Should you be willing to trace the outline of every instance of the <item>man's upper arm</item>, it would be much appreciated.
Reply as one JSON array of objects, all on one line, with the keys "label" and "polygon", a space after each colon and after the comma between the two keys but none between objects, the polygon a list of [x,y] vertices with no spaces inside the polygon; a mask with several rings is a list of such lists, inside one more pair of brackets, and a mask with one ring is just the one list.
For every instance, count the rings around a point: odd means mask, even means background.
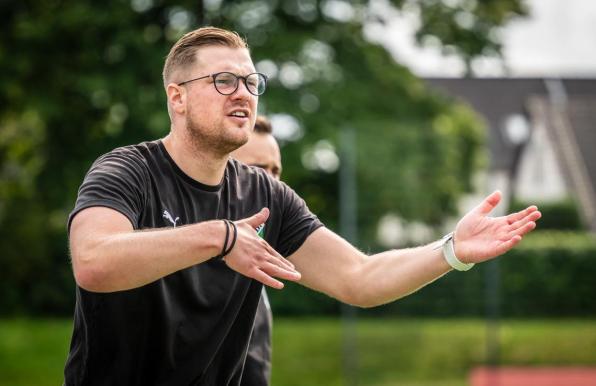
[{"label": "man's upper arm", "polygon": [[321,227],[310,234],[301,246],[292,254],[288,257],[296,267],[297,271],[303,276],[299,283],[313,289],[343,301],[348,301],[352,297],[350,282],[356,278],[366,256],[341,237],[325,227]]},{"label": "man's upper arm", "polygon": [[73,218],[89,208],[111,208],[128,218],[134,229],[138,228],[139,219],[147,198],[147,182],[149,178],[146,171],[146,165],[137,153],[129,149],[121,148],[102,156],[92,165],[79,189],[75,206],[69,217],[67,226],[69,234]]},{"label": "man's upper arm", "polygon": [[85,252],[102,242],[105,238],[117,233],[133,232],[133,226],[128,217],[116,210],[106,207],[97,206],[84,209],[74,215],[70,225],[69,241],[73,266],[75,274],[81,258],[85,257]]}]

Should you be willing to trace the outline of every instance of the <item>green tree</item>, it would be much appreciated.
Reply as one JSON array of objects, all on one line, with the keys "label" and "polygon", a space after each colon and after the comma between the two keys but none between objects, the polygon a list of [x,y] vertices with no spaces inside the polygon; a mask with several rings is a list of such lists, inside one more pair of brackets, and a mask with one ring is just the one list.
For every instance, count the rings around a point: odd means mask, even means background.
[{"label": "green tree", "polygon": [[[357,130],[360,197],[359,207],[363,240],[370,240],[373,249],[377,217],[389,210],[408,218],[435,224],[454,210],[457,197],[470,188],[470,177],[478,162],[483,129],[467,108],[428,93],[422,82],[391,58],[384,48],[365,40],[362,29],[366,23],[384,21],[363,2],[293,0],[237,2],[227,1],[114,0],[102,2],[86,0],[0,1],[0,273],[0,312],[71,313],[73,282],[67,255],[66,222],[82,178],[94,158],[114,147],[166,135],[169,125],[160,75],[163,60],[173,42],[184,32],[199,25],[210,24],[235,29],[248,38],[257,67],[271,72],[270,90],[261,100],[261,111],[268,114],[284,114],[300,128],[284,140],[285,179],[306,199],[310,207],[332,228],[336,226],[337,177],[332,160],[338,132],[349,125]],[[493,31],[524,11],[519,0],[502,1],[450,1],[450,7],[439,1],[393,1],[391,6],[404,9],[418,6],[422,21],[419,37],[434,36],[447,47],[454,47],[468,64],[477,56],[500,51]],[[461,11],[473,16],[474,23],[457,23],[456,17]],[[306,170],[303,165],[317,166],[318,170]],[[326,164],[316,157],[328,155]]]},{"label": "green tree", "polygon": [[423,0],[415,2],[400,0],[391,0],[396,6],[402,6],[415,3],[419,8],[421,25],[416,35],[419,44],[432,44],[435,38],[446,53],[455,53],[464,61],[467,71],[467,75],[473,75],[472,62],[478,57],[501,57],[502,44],[498,38],[499,28],[515,17],[525,16],[529,13],[525,2],[518,0],[484,0],[480,1],[472,0]]}]

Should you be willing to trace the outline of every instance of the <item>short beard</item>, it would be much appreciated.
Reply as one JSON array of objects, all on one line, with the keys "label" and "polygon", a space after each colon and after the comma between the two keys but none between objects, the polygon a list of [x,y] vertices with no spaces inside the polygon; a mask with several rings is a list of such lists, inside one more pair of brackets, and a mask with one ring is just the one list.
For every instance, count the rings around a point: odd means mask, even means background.
[{"label": "short beard", "polygon": [[[186,130],[192,145],[195,150],[201,152],[208,151],[213,153],[218,157],[226,157],[233,151],[245,144],[249,139],[233,141],[231,138],[226,138],[223,136],[203,128],[192,119],[190,110],[186,117]],[[222,131],[223,129],[217,127],[216,131]]]}]

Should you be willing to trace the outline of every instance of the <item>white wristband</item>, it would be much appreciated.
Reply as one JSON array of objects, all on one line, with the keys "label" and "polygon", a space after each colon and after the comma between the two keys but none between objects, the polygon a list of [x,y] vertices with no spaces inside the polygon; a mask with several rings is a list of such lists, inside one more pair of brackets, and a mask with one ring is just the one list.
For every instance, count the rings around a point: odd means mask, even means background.
[{"label": "white wristband", "polygon": [[462,262],[456,257],[454,248],[454,244],[453,240],[454,238],[454,234],[455,233],[451,232],[444,237],[444,241],[442,247],[443,253],[446,260],[449,265],[456,270],[461,271],[468,271],[476,264],[472,263],[467,264]]}]

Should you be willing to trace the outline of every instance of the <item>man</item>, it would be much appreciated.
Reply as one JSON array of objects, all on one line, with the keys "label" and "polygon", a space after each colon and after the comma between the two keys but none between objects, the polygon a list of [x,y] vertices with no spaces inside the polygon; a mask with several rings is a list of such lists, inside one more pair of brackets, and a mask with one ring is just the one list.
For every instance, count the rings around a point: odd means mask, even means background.
[{"label": "man", "polygon": [[230,158],[229,153],[246,143],[255,121],[258,99],[266,89],[266,77],[256,72],[246,44],[237,34],[208,26],[188,33],[173,46],[165,62],[163,75],[172,130],[164,139],[116,149],[95,161],[83,182],[68,225],[73,270],[77,285],[73,338],[65,370],[65,384],[170,385],[239,385],[254,317],[263,284],[279,289],[284,288],[280,279],[294,281],[350,304],[369,308],[401,298],[454,269],[463,270],[508,251],[533,229],[540,214],[535,206],[507,216],[492,218],[488,215],[501,199],[496,191],[460,220],[451,236],[431,245],[367,256],[322,225],[296,193],[261,170],[244,165]]},{"label": "man", "polygon": [[[262,294],[257,308],[254,325],[242,376],[241,385],[252,386],[269,384],[271,369],[271,344],[272,314],[266,291],[263,286]],[[250,136],[247,143],[231,153],[232,157],[248,165],[261,168],[276,180],[280,179],[282,170],[281,155],[278,143],[273,136],[270,122],[264,116],[257,116],[253,132]]]}]

